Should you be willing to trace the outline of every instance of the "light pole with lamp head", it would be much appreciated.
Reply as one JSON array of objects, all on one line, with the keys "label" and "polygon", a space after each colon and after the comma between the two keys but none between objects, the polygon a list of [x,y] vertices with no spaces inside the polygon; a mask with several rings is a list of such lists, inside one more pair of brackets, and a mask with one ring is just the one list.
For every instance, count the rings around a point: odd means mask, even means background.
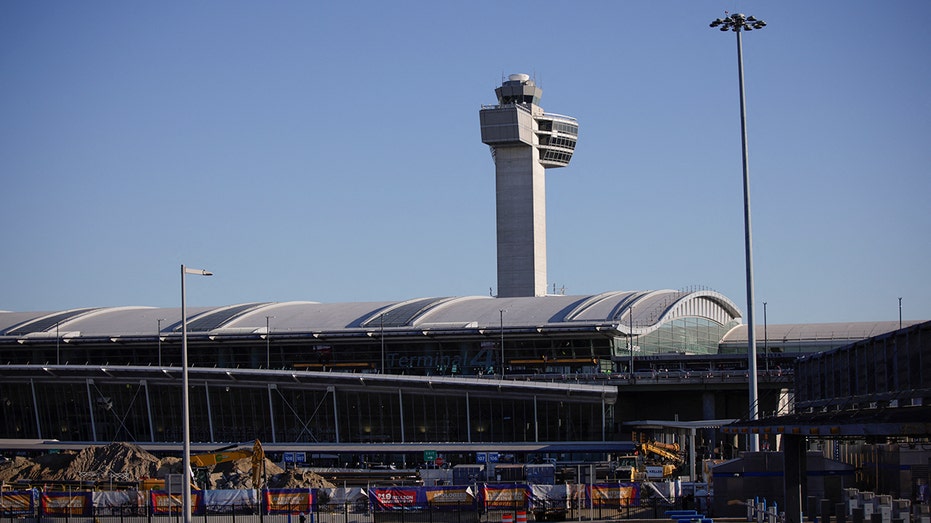
[{"label": "light pole with lamp head", "polygon": [[201,269],[190,269],[181,264],[181,313],[182,335],[182,386],[183,410],[182,414],[183,420],[183,471],[182,510],[184,523],[192,523],[191,476],[191,453],[190,420],[189,382],[188,365],[187,330],[185,281],[187,273],[205,276],[212,276],[211,272]]},{"label": "light pole with lamp head", "polygon": [[[736,33],[738,66],[742,152],[745,238],[748,338],[749,417],[752,421],[758,419],[758,394],[755,329],[754,320],[754,295],[750,198],[745,96],[741,32],[765,27],[766,23],[753,17],[737,13],[724,18],[718,18],[711,22],[710,27],[717,28],[723,32],[731,31]],[[751,434],[749,441],[749,451],[759,451],[759,434]]]}]

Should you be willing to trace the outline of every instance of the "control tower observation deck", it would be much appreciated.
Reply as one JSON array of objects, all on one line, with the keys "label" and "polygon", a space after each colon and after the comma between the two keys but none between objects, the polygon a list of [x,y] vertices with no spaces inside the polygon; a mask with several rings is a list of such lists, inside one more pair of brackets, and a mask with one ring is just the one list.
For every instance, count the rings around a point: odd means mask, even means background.
[{"label": "control tower observation deck", "polygon": [[499,297],[543,296],[547,293],[545,188],[544,169],[567,166],[572,157],[578,137],[578,122],[572,117],[545,113],[538,104],[543,92],[527,74],[512,74],[496,90],[498,105],[483,106],[480,111],[481,135],[483,143],[490,146],[496,170],[497,276]]}]

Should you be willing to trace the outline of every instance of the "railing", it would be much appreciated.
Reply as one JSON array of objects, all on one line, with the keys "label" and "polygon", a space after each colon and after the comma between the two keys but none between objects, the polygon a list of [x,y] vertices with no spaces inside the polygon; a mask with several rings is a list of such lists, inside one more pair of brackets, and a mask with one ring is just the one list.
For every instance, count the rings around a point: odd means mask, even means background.
[{"label": "railing", "polygon": [[[595,506],[583,500],[541,500],[528,507],[524,504],[486,509],[471,503],[461,506],[439,505],[417,510],[376,510],[368,502],[352,502],[323,504],[310,507],[295,506],[290,509],[269,514],[249,505],[210,508],[192,517],[192,523],[499,523],[503,521],[521,521],[521,516],[528,522],[538,521],[615,520],[640,519],[663,519],[665,511],[684,508],[682,503],[670,504],[658,499],[644,497],[624,506]],[[142,507],[107,507],[94,510],[91,515],[70,515],[24,514],[11,511],[0,511],[0,523],[183,523],[179,513],[153,513]]]},{"label": "railing", "polygon": [[[517,373],[511,372],[506,375],[508,380],[562,383],[567,381],[586,382],[610,382],[618,384],[709,384],[732,383],[746,383],[748,379],[748,374],[746,370],[716,370],[712,371],[690,370],[658,370],[654,371],[637,371],[632,374],[627,372],[603,372],[553,373]],[[781,369],[777,370],[758,370],[757,376],[762,383],[793,383],[794,374],[792,369]],[[488,379],[498,379],[497,374],[489,374],[476,377]]]}]

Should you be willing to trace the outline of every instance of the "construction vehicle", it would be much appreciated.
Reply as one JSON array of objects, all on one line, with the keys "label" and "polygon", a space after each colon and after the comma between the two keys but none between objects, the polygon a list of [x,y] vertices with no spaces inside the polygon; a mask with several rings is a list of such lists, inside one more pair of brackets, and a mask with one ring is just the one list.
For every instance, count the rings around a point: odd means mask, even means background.
[{"label": "construction vehicle", "polygon": [[[192,471],[188,471],[193,478],[201,476],[195,472],[206,471],[218,464],[247,458],[251,458],[251,476],[253,488],[259,489],[264,470],[265,454],[260,441],[256,439],[251,449],[234,445],[222,448],[214,452],[192,455],[190,459]],[[164,490],[166,486],[166,479],[144,478],[139,481],[139,490]],[[197,487],[192,480],[192,487]],[[205,479],[199,482],[204,483]]]},{"label": "construction vehicle", "polygon": [[[210,468],[218,464],[247,458],[251,458],[251,473],[253,488],[260,488],[260,483],[264,470],[264,466],[265,454],[260,441],[256,438],[251,449],[238,447],[234,445],[219,449],[215,452],[195,455],[191,456],[191,467],[205,469]],[[235,448],[237,450],[228,450]]]},{"label": "construction vehicle", "polygon": [[678,465],[684,464],[684,458],[679,454],[680,446],[675,443],[670,444],[650,441],[643,443],[639,446],[639,450],[645,454],[654,454],[660,456],[665,459]]},{"label": "construction vehicle", "polygon": [[646,481],[658,479],[664,479],[673,477],[680,466],[685,463],[685,459],[680,453],[680,446],[674,443],[670,444],[653,441],[645,441],[637,445],[637,452],[634,460],[625,460],[625,468],[630,466],[630,480],[635,481]]}]

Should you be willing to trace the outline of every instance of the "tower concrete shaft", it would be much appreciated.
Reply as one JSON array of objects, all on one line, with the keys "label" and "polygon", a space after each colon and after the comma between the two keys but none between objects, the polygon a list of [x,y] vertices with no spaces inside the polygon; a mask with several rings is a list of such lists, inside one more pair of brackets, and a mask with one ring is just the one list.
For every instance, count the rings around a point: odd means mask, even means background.
[{"label": "tower concrete shaft", "polygon": [[483,106],[480,112],[482,141],[490,146],[496,169],[496,204],[498,297],[542,296],[547,293],[545,183],[545,169],[566,166],[572,158],[578,135],[578,122],[572,117],[545,113],[538,103],[543,91],[525,74],[513,74],[495,90],[498,100],[498,105]]}]

